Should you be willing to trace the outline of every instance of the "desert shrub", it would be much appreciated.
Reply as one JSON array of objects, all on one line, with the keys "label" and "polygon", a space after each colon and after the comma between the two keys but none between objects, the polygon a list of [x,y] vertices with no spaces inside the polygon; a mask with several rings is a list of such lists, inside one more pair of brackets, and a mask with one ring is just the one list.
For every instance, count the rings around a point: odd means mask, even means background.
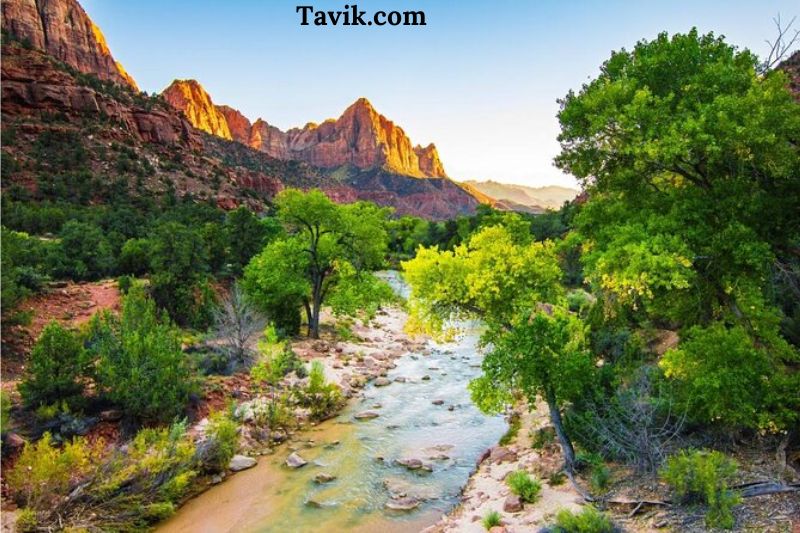
[{"label": "desert shrub", "polygon": [[238,449],[239,438],[237,424],[224,412],[214,412],[209,417],[209,422],[206,428],[206,444],[202,458],[203,468],[208,472],[214,473],[224,471]]},{"label": "desert shrub", "polygon": [[100,458],[103,444],[99,441],[91,446],[84,438],[77,438],[60,448],[55,446],[50,433],[45,433],[37,443],[26,443],[13,469],[8,474],[8,482],[15,499],[19,504],[38,512],[56,504],[69,493],[74,483],[90,472]]},{"label": "desert shrub", "polygon": [[326,382],[323,365],[320,361],[316,360],[312,362],[307,388],[301,390],[296,393],[297,399],[299,404],[310,409],[312,419],[318,420],[322,420],[332,415],[341,407],[343,400],[340,388],[335,384]]},{"label": "desert shrub", "polygon": [[734,524],[732,509],[740,500],[740,496],[730,489],[730,484],[739,469],[737,463],[720,452],[700,450],[684,450],[668,458],[666,466],[661,471],[662,477],[670,486],[677,496],[687,503],[700,502],[707,504],[706,524],[710,527],[732,528]]},{"label": "desert shrub", "polygon": [[559,470],[551,473],[548,477],[548,484],[551,486],[557,486],[561,485],[565,482],[566,478],[566,474],[562,471]]},{"label": "desert shrub", "polygon": [[159,314],[153,301],[147,298],[142,287],[134,286],[123,300],[121,316],[117,318],[108,313],[93,320],[89,329],[89,345],[98,358],[98,380],[101,388],[110,400],[120,405],[128,415],[141,420],[166,422],[172,420],[182,412],[194,385],[192,375],[185,356],[181,349],[179,334],[166,317]]},{"label": "desert shrub", "polygon": [[521,427],[521,422],[520,417],[518,413],[514,412],[511,416],[509,422],[509,427],[505,434],[500,438],[498,444],[502,446],[506,446],[515,440],[519,431]]},{"label": "desert shrub", "polygon": [[519,470],[511,473],[506,479],[506,482],[512,492],[518,496],[525,502],[530,503],[534,503],[539,497],[541,490],[541,483],[523,470]]},{"label": "desert shrub", "polygon": [[495,527],[502,525],[502,519],[500,513],[494,510],[490,511],[483,517],[482,522],[483,527],[487,530],[489,530]]},{"label": "desert shrub", "polygon": [[17,518],[15,522],[15,529],[21,533],[29,533],[37,530],[38,524],[39,522],[35,510],[28,508],[23,508],[17,514]]},{"label": "desert shrub", "polygon": [[557,513],[555,525],[552,529],[555,533],[613,533],[615,528],[612,522],[605,514],[590,506],[582,508],[581,512],[575,513],[567,509],[563,509]]},{"label": "desert shrub", "polygon": [[60,403],[62,400],[73,403],[78,401],[84,388],[81,378],[85,374],[89,360],[87,353],[78,334],[53,321],[44,328],[32,351],[24,379],[19,388],[24,401],[30,408],[45,404]]}]

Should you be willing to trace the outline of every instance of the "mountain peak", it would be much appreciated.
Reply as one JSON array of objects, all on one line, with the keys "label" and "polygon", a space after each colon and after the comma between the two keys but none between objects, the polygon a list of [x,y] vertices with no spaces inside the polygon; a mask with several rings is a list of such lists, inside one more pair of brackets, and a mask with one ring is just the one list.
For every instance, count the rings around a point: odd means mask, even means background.
[{"label": "mountain peak", "polygon": [[28,42],[32,47],[43,50],[52,56],[81,72],[95,75],[99,78],[121,84],[138,91],[135,81],[113,57],[101,31],[92,21],[76,0],[2,0],[2,29],[18,39]]},{"label": "mountain peak", "polygon": [[214,105],[209,95],[198,81],[193,79],[175,79],[162,93],[163,98],[175,108],[183,112],[192,125],[203,131],[229,140],[233,139],[226,115]]}]

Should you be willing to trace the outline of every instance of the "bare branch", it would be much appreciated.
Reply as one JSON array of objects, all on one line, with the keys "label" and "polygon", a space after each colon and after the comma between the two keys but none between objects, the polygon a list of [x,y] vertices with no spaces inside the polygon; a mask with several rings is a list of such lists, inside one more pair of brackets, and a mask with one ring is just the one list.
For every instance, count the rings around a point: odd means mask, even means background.
[{"label": "bare branch", "polygon": [[800,29],[791,30],[797,18],[794,17],[784,26],[781,20],[780,13],[773,20],[777,30],[777,35],[774,41],[764,40],[769,47],[769,52],[766,59],[759,66],[759,73],[763,75],[772,70],[784,59],[788,56],[792,48],[800,37]]},{"label": "bare branch", "polygon": [[263,331],[267,321],[252,305],[238,284],[233,286],[230,292],[222,301],[215,314],[215,330],[218,337],[224,344],[231,357],[233,363],[245,365],[249,362],[252,352],[250,345],[253,338]]}]

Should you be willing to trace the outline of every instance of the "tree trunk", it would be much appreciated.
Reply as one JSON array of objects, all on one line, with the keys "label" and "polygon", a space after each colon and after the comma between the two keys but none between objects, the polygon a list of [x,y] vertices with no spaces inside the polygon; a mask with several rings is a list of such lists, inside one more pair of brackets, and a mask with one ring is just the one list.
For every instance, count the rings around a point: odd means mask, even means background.
[{"label": "tree trunk", "polygon": [[565,461],[565,467],[570,473],[574,471],[575,455],[574,448],[563,426],[561,414],[554,395],[548,393],[546,400],[548,405],[550,417],[553,424],[563,452]]},{"label": "tree trunk", "polygon": [[312,327],[313,315],[311,307],[309,302],[306,300],[303,302],[306,313],[307,325],[307,333],[310,338],[312,335]]}]

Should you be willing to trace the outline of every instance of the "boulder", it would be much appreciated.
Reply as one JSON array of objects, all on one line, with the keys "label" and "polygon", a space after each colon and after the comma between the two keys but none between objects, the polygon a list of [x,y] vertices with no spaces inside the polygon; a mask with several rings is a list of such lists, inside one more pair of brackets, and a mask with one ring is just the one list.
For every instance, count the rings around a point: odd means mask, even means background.
[{"label": "boulder", "polygon": [[317,474],[314,478],[315,483],[322,484],[331,482],[337,479],[337,477],[333,475],[323,472]]},{"label": "boulder", "polygon": [[420,459],[414,458],[402,458],[395,461],[400,465],[410,470],[418,470],[423,468],[424,464]]},{"label": "boulder", "polygon": [[513,513],[519,512],[523,510],[523,503],[520,497],[511,493],[504,502],[503,507],[504,512]]},{"label": "boulder", "polygon": [[385,377],[380,377],[376,379],[374,383],[376,387],[383,387],[387,386],[391,384],[391,381]]},{"label": "boulder", "polygon": [[444,404],[444,400],[440,399],[436,399],[432,401],[432,403],[433,405],[440,406]]},{"label": "boulder", "polygon": [[380,416],[377,412],[368,410],[368,411],[359,412],[354,415],[354,418],[358,420],[367,420],[376,418]]},{"label": "boulder", "polygon": [[409,511],[414,509],[419,506],[421,502],[417,499],[412,497],[402,497],[404,498],[392,499],[388,500],[385,505],[388,509],[400,511]]},{"label": "boulder", "polygon": [[254,467],[257,463],[256,459],[249,457],[241,455],[234,455],[231,460],[228,467],[230,470],[236,472]]},{"label": "boulder", "polygon": [[295,452],[294,452],[287,457],[285,463],[288,467],[296,469],[305,466],[308,462]]}]

